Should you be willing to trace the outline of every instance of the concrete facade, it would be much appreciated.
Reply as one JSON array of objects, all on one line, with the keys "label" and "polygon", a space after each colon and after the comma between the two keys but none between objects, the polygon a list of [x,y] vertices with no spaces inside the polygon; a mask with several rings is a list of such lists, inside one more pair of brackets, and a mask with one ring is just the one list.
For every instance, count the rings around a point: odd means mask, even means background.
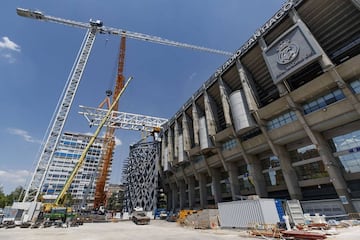
[{"label": "concrete facade", "polygon": [[[164,127],[162,134],[162,157],[161,162],[164,172],[165,183],[172,192],[166,194],[173,200],[169,202],[169,209],[190,208],[204,208],[214,206],[220,202],[240,199],[244,196],[257,195],[264,197],[287,199],[298,199],[303,203],[304,213],[314,211],[331,215],[360,212],[357,200],[360,196],[360,19],[359,1],[347,0],[327,0],[321,1],[297,0],[286,2],[274,16],[254,33],[245,44],[206,81],[203,85],[181,108]],[[332,204],[332,209],[313,208],[320,201],[326,200]]]},{"label": "concrete facade", "polygon": [[[74,167],[92,136],[78,133],[65,132],[62,135],[46,176],[42,189],[42,197],[46,200],[54,200],[62,190]],[[82,204],[92,209],[97,176],[99,175],[99,167],[104,149],[104,138],[97,138],[89,150],[83,165],[81,166],[72,183],[69,190],[74,201],[74,205],[80,208]],[[108,181],[110,177],[111,171],[109,171],[106,186],[108,186]]]}]

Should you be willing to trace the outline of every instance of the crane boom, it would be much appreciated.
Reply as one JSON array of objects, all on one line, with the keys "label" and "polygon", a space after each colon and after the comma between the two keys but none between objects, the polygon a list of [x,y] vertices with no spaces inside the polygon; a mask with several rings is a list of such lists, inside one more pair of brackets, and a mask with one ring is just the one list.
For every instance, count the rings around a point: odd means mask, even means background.
[{"label": "crane boom", "polygon": [[[105,142],[106,146],[105,151],[102,155],[100,173],[99,171],[99,176],[96,183],[94,199],[94,208],[97,209],[101,206],[105,206],[106,198],[105,188],[106,182],[111,164],[111,160],[113,156],[113,152],[115,147],[115,141],[114,137],[115,129],[110,127],[107,127],[105,135]],[[118,68],[115,86],[114,89],[113,102],[115,105],[113,110],[118,112],[118,107],[119,103],[116,99],[117,94],[123,89],[124,85],[124,77],[123,73],[125,60],[126,38],[123,34],[120,42],[118,62]]]},{"label": "crane boom", "polygon": [[165,45],[177,47],[186,48],[218,54],[229,56],[233,56],[233,53],[225,51],[203,47],[185,43],[183,43],[159,37],[141,33],[134,32],[122,29],[110,27],[103,26],[102,22],[98,20],[94,21],[92,20],[88,23],[84,23],[76,21],[50,16],[44,14],[40,11],[35,11],[21,8],[17,8],[17,14],[20,16],[31,18],[39,20],[53,22],[81,28],[89,29],[92,26],[97,26],[99,33],[105,34],[126,36],[128,38],[160,44]]},{"label": "crane boom", "polygon": [[82,153],[78,161],[66,182],[63,188],[57,197],[54,203],[56,205],[61,204],[63,200],[66,193],[70,187],[70,186],[78,171],[82,165],[85,160],[85,158],[90,148],[99,134],[102,128],[110,116],[114,108],[120,97],[123,93],[127,86],[133,78],[129,78],[128,80],[120,92],[115,96],[115,100],[110,107],[101,121],[86,147]]}]

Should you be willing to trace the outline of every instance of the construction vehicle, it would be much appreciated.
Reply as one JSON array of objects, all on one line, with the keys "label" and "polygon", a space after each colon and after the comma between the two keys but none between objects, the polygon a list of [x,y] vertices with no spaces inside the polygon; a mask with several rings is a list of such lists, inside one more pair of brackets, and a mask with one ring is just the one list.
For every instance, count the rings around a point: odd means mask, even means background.
[{"label": "construction vehicle", "polygon": [[154,210],[154,219],[156,219],[165,220],[167,217],[169,212],[164,208],[158,208]]},{"label": "construction vehicle", "polygon": [[123,88],[118,94],[104,117],[82,153],[78,161],[75,165],[74,168],[66,182],[63,188],[53,203],[43,203],[43,215],[44,219],[52,221],[60,220],[64,223],[68,218],[72,219],[75,215],[70,207],[64,207],[64,203],[66,199],[67,193],[71,185],[71,184],[83,163],[84,163],[86,156],[90,148],[101,131],[101,130],[105,123],[109,118],[112,112],[120,97],[128,85],[132,78],[130,78],[126,83]]},{"label": "construction vehicle", "polygon": [[132,213],[132,221],[137,225],[146,225],[150,224],[150,218],[151,217],[147,216],[146,211],[143,210],[143,208],[137,207],[136,207]]},{"label": "construction vehicle", "polygon": [[185,220],[187,217],[188,216],[195,213],[200,212],[197,210],[185,209],[181,209],[178,214],[177,219],[176,221],[180,224],[182,224],[186,221]]}]

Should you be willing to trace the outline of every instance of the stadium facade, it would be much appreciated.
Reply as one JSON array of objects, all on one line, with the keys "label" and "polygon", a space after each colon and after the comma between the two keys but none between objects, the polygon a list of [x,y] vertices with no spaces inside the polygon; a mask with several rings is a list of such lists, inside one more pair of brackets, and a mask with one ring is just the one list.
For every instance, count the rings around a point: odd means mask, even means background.
[{"label": "stadium facade", "polygon": [[193,95],[168,122],[162,131],[161,165],[170,209],[191,208],[207,208],[221,202],[241,199],[243,196],[256,195],[263,198],[296,199],[301,201],[304,212],[337,215],[360,212],[360,0],[294,0],[288,1],[235,52]]}]

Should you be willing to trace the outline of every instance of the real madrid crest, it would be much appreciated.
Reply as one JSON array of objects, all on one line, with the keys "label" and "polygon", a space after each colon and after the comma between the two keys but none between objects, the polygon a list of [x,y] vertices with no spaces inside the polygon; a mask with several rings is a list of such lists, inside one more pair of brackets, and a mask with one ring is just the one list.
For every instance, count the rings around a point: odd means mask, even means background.
[{"label": "real madrid crest", "polygon": [[278,53],[278,58],[277,62],[282,65],[290,63],[292,61],[298,56],[299,52],[299,48],[297,44],[288,40],[284,40],[280,42],[277,49]]}]

